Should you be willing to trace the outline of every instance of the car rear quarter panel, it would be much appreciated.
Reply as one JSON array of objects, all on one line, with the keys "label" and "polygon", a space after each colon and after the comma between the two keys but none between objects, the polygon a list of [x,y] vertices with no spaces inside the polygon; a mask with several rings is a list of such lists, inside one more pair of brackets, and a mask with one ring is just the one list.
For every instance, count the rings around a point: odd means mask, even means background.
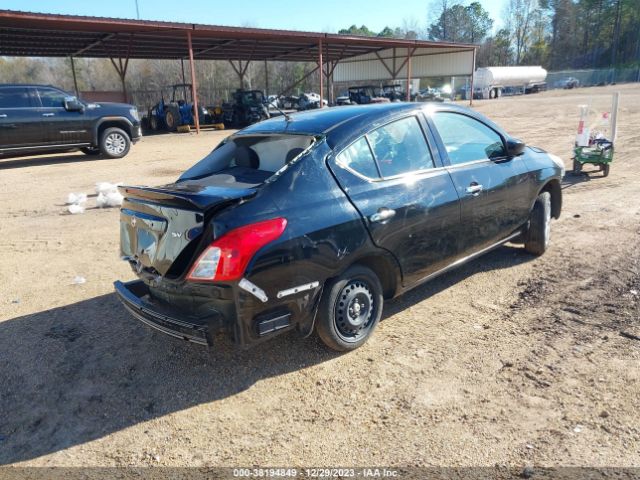
[{"label": "car rear quarter panel", "polygon": [[[251,293],[241,289],[237,290],[237,318],[242,332],[236,332],[236,339],[244,343],[253,343],[260,340],[255,327],[256,317],[265,314],[290,311],[292,315],[292,327],[296,325],[303,335],[311,333],[314,316],[325,282],[343,271],[360,258],[369,254],[374,249],[360,216],[333,178],[324,161],[331,149],[323,142],[292,164],[274,181],[263,186],[257,197],[228,211],[216,218],[214,223],[218,232],[235,227],[238,220],[243,224],[275,217],[287,218],[287,228],[281,237],[258,252],[247,268],[245,278],[264,291],[268,298],[268,302],[263,302]],[[278,293],[318,281],[317,287],[278,298]]]}]

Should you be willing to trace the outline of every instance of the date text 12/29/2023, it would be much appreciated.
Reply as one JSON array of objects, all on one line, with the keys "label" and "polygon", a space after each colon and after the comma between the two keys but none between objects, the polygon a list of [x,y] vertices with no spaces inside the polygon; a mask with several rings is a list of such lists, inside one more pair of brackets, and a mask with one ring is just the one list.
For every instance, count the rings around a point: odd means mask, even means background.
[{"label": "date text 12/29/2023", "polygon": [[393,469],[383,468],[304,468],[300,469],[290,468],[233,468],[233,477],[240,478],[343,478],[398,478],[398,471]]}]

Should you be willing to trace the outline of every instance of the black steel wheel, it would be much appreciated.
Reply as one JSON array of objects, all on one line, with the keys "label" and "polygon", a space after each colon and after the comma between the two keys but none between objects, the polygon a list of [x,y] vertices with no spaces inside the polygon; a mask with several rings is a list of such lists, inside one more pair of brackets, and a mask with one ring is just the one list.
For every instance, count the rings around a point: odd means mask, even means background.
[{"label": "black steel wheel", "polygon": [[336,324],[337,332],[345,341],[354,342],[364,335],[371,324],[373,317],[374,309],[373,307],[374,303],[372,293],[369,285],[359,280],[355,280],[348,283],[342,290],[335,306],[335,311],[334,316]]},{"label": "black steel wheel", "polygon": [[319,308],[316,330],[322,341],[329,347],[338,351],[349,351],[357,348],[366,342],[377,325],[381,316],[383,303],[382,289],[378,277],[369,269],[362,266],[352,266],[344,274],[327,284]]}]

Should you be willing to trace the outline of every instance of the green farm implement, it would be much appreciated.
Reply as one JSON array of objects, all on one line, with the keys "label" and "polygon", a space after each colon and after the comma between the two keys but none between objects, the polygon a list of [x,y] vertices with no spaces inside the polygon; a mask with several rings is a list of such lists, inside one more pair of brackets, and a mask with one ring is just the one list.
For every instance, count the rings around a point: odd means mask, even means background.
[{"label": "green farm implement", "polygon": [[619,97],[619,93],[614,93],[611,112],[605,112],[600,115],[598,121],[592,127],[587,127],[585,124],[588,119],[590,111],[589,107],[585,105],[580,105],[580,120],[574,149],[573,166],[573,174],[578,175],[582,173],[584,165],[589,164],[598,166],[604,177],[608,176],[610,168],[614,155],[614,144],[616,136],[616,125]]}]

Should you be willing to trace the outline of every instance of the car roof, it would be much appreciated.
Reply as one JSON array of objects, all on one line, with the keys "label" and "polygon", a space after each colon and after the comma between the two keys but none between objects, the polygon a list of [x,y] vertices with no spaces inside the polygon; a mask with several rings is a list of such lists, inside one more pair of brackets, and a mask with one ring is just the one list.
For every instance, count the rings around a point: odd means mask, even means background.
[{"label": "car roof", "polygon": [[325,134],[343,125],[348,125],[365,121],[370,123],[382,116],[386,116],[390,113],[415,109],[416,104],[389,103],[383,104],[343,106],[319,109],[289,114],[290,121],[286,120],[284,116],[279,116],[253,125],[240,132],[244,134],[261,133],[302,133],[318,135]]},{"label": "car roof", "polygon": [[33,84],[11,83],[4,84],[0,84],[0,89],[7,88],[51,88],[70,96],[75,96],[75,94],[70,91],[60,87],[54,85],[48,84]]},{"label": "car roof", "polygon": [[331,148],[355,138],[365,133],[378,124],[384,124],[396,117],[412,112],[427,108],[435,110],[448,110],[464,112],[480,118],[484,121],[488,120],[468,108],[452,103],[428,102],[421,103],[409,102],[392,102],[376,104],[345,106],[339,106],[289,114],[291,121],[287,121],[283,115],[250,126],[240,131],[236,135],[269,134],[292,134],[325,135],[328,143]]},{"label": "car roof", "polygon": [[59,90],[63,90],[61,88],[53,85],[47,84],[37,84],[15,83],[2,83],[1,85],[0,83],[0,88],[11,87],[47,87],[54,88]]}]

